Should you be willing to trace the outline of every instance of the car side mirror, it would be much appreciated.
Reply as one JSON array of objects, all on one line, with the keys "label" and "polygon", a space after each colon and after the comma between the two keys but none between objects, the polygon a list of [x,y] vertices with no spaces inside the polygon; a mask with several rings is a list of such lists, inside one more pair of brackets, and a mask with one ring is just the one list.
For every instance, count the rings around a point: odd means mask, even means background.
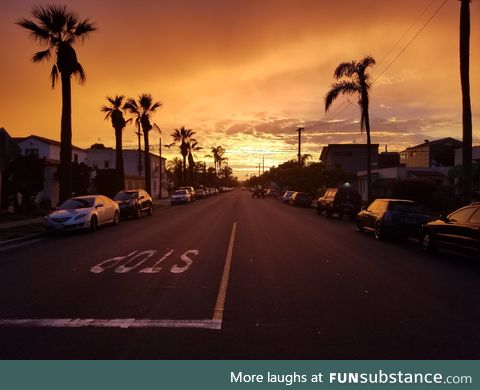
[{"label": "car side mirror", "polygon": [[95,207],[96,209],[104,207],[104,204],[97,204]]},{"label": "car side mirror", "polygon": [[361,211],[363,211],[367,210],[367,206],[362,206],[361,209]]},{"label": "car side mirror", "polygon": [[447,223],[448,221],[449,223],[449,219],[448,216],[442,215],[440,215],[439,219],[442,221]]},{"label": "car side mirror", "polygon": [[144,199],[145,197],[144,196],[140,196],[139,199],[140,200]]}]

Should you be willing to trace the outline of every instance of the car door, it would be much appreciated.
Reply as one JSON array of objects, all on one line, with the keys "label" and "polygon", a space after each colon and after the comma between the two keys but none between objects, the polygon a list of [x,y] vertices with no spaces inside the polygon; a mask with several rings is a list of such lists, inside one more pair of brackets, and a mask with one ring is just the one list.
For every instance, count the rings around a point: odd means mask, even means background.
[{"label": "car door", "polygon": [[98,223],[99,225],[105,223],[106,217],[107,219],[106,205],[104,199],[105,198],[101,196],[97,196],[95,200],[95,206],[96,212],[98,216]]},{"label": "car door", "polygon": [[467,240],[468,242],[468,222],[472,216],[475,209],[474,207],[465,207],[449,215],[445,222],[439,226],[436,233],[437,239],[441,244],[448,246],[453,246],[459,248],[464,248],[468,245]]},{"label": "car door", "polygon": [[469,250],[476,251],[480,251],[480,207],[477,207],[475,211],[466,225],[464,230],[465,234],[465,247]]},{"label": "car door", "polygon": [[363,226],[369,229],[374,229],[375,225],[376,217],[376,211],[378,210],[379,206],[379,201],[375,200],[365,209],[363,213],[362,222]]}]

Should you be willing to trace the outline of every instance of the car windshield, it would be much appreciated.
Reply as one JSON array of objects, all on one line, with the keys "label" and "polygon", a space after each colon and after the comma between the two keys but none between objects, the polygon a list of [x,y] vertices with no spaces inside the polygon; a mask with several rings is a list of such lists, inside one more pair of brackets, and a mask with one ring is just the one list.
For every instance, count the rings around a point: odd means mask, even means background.
[{"label": "car windshield", "polygon": [[136,191],[131,192],[123,191],[121,192],[120,192],[115,196],[114,200],[119,200],[119,201],[135,199],[138,197],[138,192]]},{"label": "car windshield", "polygon": [[422,208],[418,205],[414,203],[404,202],[394,202],[389,204],[388,209],[390,211],[409,213],[420,213],[422,212]]},{"label": "car windshield", "polygon": [[184,190],[178,190],[176,191],[175,191],[173,195],[185,195],[186,193],[186,191]]},{"label": "car windshield", "polygon": [[93,207],[95,198],[91,197],[93,198],[73,198],[66,201],[58,208],[61,210],[67,210],[76,209],[89,208]]}]

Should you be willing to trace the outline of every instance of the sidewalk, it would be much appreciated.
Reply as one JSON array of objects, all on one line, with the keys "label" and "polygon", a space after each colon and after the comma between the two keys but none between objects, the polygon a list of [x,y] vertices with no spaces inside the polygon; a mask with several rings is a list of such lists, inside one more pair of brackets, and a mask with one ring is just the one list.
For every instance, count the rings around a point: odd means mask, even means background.
[{"label": "sidewalk", "polygon": [[152,198],[153,202],[153,206],[154,208],[158,208],[163,207],[170,206],[170,198],[158,199]]},{"label": "sidewalk", "polygon": [[31,239],[39,236],[44,234],[43,221],[43,217],[35,217],[31,218],[20,219],[15,221],[0,222],[0,245]]}]

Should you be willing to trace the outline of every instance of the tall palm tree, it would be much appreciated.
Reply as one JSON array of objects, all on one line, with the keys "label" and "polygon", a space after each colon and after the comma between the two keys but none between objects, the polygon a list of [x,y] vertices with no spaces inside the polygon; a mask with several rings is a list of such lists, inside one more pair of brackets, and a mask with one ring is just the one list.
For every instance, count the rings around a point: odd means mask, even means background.
[{"label": "tall palm tree", "polygon": [[460,66],[462,93],[462,112],[463,134],[463,183],[464,203],[469,204],[472,198],[472,116],[470,94],[469,65],[470,37],[470,0],[461,0],[460,21]]},{"label": "tall palm tree", "polygon": [[123,113],[123,102],[125,98],[123,95],[117,95],[114,97],[108,97],[106,98],[111,105],[101,107],[102,112],[106,113],[105,119],[110,119],[115,132],[116,148],[116,169],[120,184],[120,189],[123,189],[125,185],[124,172],[123,150],[122,141],[123,130],[127,123],[131,121],[131,119],[125,120]]},{"label": "tall palm tree", "polygon": [[129,98],[123,108],[133,115],[134,114],[137,125],[142,127],[144,138],[145,151],[144,155],[145,169],[145,190],[151,195],[151,178],[150,155],[149,136],[149,132],[153,127],[150,121],[152,114],[161,106],[161,102],[154,102],[151,94],[141,94],[138,98],[138,102],[133,98]]},{"label": "tall palm tree", "polygon": [[179,129],[175,129],[171,136],[173,140],[173,144],[167,145],[170,147],[178,144],[183,160],[183,176],[182,176],[184,186],[186,183],[186,172],[187,168],[186,166],[186,162],[189,152],[189,146],[190,142],[196,142],[194,137],[195,133],[192,129],[187,129],[183,126]]},{"label": "tall palm tree", "polygon": [[212,156],[214,160],[214,162],[215,172],[220,171],[222,164],[223,163],[228,161],[228,157],[224,157],[224,155],[226,151],[222,146],[212,146],[211,149]]},{"label": "tall palm tree", "polygon": [[366,56],[362,60],[358,61],[346,62],[339,64],[334,73],[334,78],[339,81],[332,84],[330,89],[325,97],[325,111],[327,112],[337,97],[344,94],[358,96],[358,101],[361,111],[361,118],[360,122],[361,130],[365,129],[367,137],[367,192],[369,202],[372,198],[371,160],[371,141],[369,115],[369,92],[371,85],[369,73],[366,73],[367,69],[375,64],[374,58],[370,56]]},{"label": "tall palm tree", "polygon": [[34,20],[24,19],[17,20],[16,24],[30,31],[30,35],[42,45],[48,48],[33,55],[32,62],[37,63],[50,60],[54,56],[54,62],[50,75],[53,89],[60,75],[62,90],[61,139],[59,174],[59,199],[61,203],[72,195],[72,148],[71,101],[71,79],[73,75],[77,75],[81,84],[85,81],[85,71],[78,61],[73,45],[80,39],[84,39],[92,32],[96,30],[94,24],[88,19],[80,20],[76,13],[67,10],[66,6],[50,5],[45,7],[39,6],[31,8]]}]

